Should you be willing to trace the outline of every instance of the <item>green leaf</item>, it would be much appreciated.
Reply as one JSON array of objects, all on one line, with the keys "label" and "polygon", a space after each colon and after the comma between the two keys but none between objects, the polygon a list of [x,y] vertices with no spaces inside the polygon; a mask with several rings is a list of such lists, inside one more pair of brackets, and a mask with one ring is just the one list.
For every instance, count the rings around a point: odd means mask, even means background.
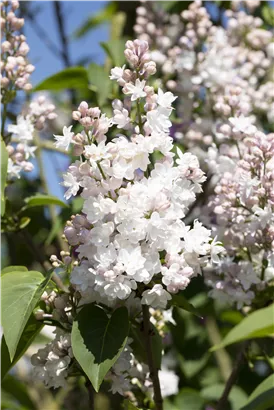
[{"label": "green leaf", "polygon": [[7,267],[3,269],[2,268],[1,275],[3,275],[9,272],[21,272],[19,271],[25,272],[29,270],[24,266],[9,266]]},{"label": "green leaf", "polygon": [[273,27],[274,23],[274,8],[269,5],[265,3],[264,4],[261,11],[262,17],[265,22],[266,23],[272,27]]},{"label": "green leaf", "polygon": [[256,388],[252,393],[245,404],[241,409],[242,410],[266,410],[272,408],[273,405],[274,407],[274,374],[271,374],[270,376],[261,383]]},{"label": "green leaf", "polygon": [[[247,398],[247,394],[239,387],[237,386],[233,386],[230,392],[228,399],[230,403],[231,407],[232,410],[239,410],[240,407],[245,403]],[[205,400],[212,401],[212,400],[217,402],[220,398],[224,390],[225,386],[226,385],[222,383],[218,383],[213,385],[208,386],[201,390],[200,394]]]},{"label": "green leaf", "polygon": [[88,68],[88,77],[90,85],[89,87],[91,90],[96,92],[97,99],[99,106],[103,105],[106,101],[111,91],[111,81],[110,81],[108,73],[105,71],[103,67],[98,65],[94,63],[91,63]]},{"label": "green leaf", "polygon": [[181,368],[183,372],[186,376],[187,378],[191,378],[193,377],[204,368],[207,363],[210,356],[209,352],[208,354],[203,355],[202,357],[195,360],[189,360],[181,358],[180,360],[181,366]]},{"label": "green leaf", "polygon": [[73,36],[76,38],[80,38],[84,36],[87,33],[100,25],[109,21],[115,12],[117,8],[117,6],[114,2],[110,2],[101,10],[95,15],[93,15],[87,19],[81,27],[75,32]]},{"label": "green leaf", "polygon": [[19,227],[20,229],[24,229],[29,224],[31,220],[32,219],[26,216],[24,217],[22,217],[19,222]]},{"label": "green leaf", "polygon": [[1,138],[1,216],[3,216],[5,212],[5,197],[4,193],[6,185],[7,172],[8,162],[8,153],[6,149],[6,146],[3,140]]},{"label": "green leaf", "polygon": [[107,372],[114,364],[122,352],[126,343],[129,330],[129,321],[127,307],[121,307],[115,310],[110,318],[107,315],[104,310],[92,304],[84,306],[79,313],[73,323],[72,332],[72,349],[75,357],[93,385],[94,389],[98,392],[100,386]]},{"label": "green leaf", "polygon": [[175,405],[178,410],[184,409],[191,410],[202,410],[204,407],[205,402],[198,391],[191,388],[182,388],[178,394],[175,399]]},{"label": "green leaf", "polygon": [[58,91],[66,89],[88,89],[88,79],[86,69],[83,67],[71,67],[63,70],[49,77],[36,86],[32,91],[49,90]]},{"label": "green leaf", "polygon": [[123,409],[126,410],[142,410],[138,408],[129,400],[125,400],[123,403]]},{"label": "green leaf", "polygon": [[274,324],[273,320],[274,310],[274,303],[266,308],[260,309],[252,313],[246,317],[228,333],[220,344],[212,347],[209,351],[213,351],[226,346],[243,340],[255,338],[259,338],[269,336],[274,333]]},{"label": "green leaf", "polygon": [[[146,346],[143,328],[138,327],[134,326],[131,326],[130,335],[133,338],[132,347],[137,357],[139,357],[141,362],[142,361],[147,363],[146,350]],[[151,343],[153,347],[153,352],[152,350],[153,358],[154,362],[157,368],[157,369],[161,369],[162,351],[163,348],[162,343],[162,339],[158,331],[155,326],[150,323],[151,330]]]},{"label": "green leaf", "polygon": [[35,404],[34,403],[28,393],[27,389],[23,383],[19,381],[14,377],[10,375],[9,374],[1,384],[1,387],[3,391],[7,393],[11,396],[28,410],[35,410],[36,408]]},{"label": "green leaf", "polygon": [[34,315],[31,315],[23,331],[18,344],[16,350],[14,357],[12,361],[10,359],[7,345],[4,336],[2,337],[1,350],[1,379],[3,379],[8,372],[17,362],[23,355],[35,338],[40,332],[43,327],[43,323],[35,319]]},{"label": "green leaf", "polygon": [[54,196],[47,195],[41,194],[37,194],[39,195],[32,196],[25,199],[26,206],[25,204],[24,209],[24,210],[32,207],[50,205],[55,205],[63,207],[68,207],[68,205],[58,198]]},{"label": "green leaf", "polygon": [[40,272],[32,271],[24,272],[22,271],[14,272],[9,272],[1,277],[2,295],[1,301],[2,315],[2,323],[4,336],[8,347],[11,361],[14,359],[17,347],[24,329],[33,310],[38,303],[42,294],[50,279],[51,273],[46,279]]},{"label": "green leaf", "polygon": [[172,296],[171,305],[179,307],[199,317],[203,317],[201,315],[195,307],[190,303],[187,300],[183,295],[183,292],[178,292],[180,293],[175,294]]},{"label": "green leaf", "polygon": [[121,39],[115,39],[110,40],[107,42],[102,42],[100,43],[102,47],[103,47],[107,54],[110,58],[112,62],[112,65],[117,66],[121,66],[126,63],[125,62],[125,58],[124,54],[125,44],[127,40],[128,39],[125,38]]}]

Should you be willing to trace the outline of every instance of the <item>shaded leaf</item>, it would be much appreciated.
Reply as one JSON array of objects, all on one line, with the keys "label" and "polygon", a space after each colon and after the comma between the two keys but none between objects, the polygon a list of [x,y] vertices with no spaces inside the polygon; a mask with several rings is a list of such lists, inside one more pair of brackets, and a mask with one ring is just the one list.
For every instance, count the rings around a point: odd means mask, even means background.
[{"label": "shaded leaf", "polygon": [[24,384],[16,379],[16,378],[10,375],[9,374],[1,384],[1,388],[7,393],[11,396],[28,410],[34,410],[37,408],[36,407],[29,394]]},{"label": "shaded leaf", "polygon": [[71,67],[63,70],[51,76],[44,80],[33,89],[33,91],[48,90],[58,91],[68,89],[88,89],[88,79],[86,69],[83,67]]},{"label": "shaded leaf", "polygon": [[122,352],[126,343],[129,330],[129,325],[128,312],[126,307],[121,307],[115,310],[110,318],[107,315],[104,310],[92,304],[84,306],[79,313],[73,323],[72,332],[72,349],[75,357],[81,366],[91,382],[97,393],[107,372],[114,364]]},{"label": "shaded leaf", "polygon": [[126,400],[123,402],[123,406],[124,410],[142,410],[138,408],[129,400]]},{"label": "shaded leaf", "polygon": [[182,388],[178,394],[175,399],[175,405],[178,410],[180,409],[195,410],[202,410],[204,407],[205,402],[203,398],[198,391],[191,388]]},{"label": "shaded leaf", "polygon": [[14,359],[17,347],[22,334],[30,316],[33,310],[38,303],[42,294],[50,279],[51,275],[50,273],[46,279],[40,272],[32,271],[28,271],[24,272],[21,271],[17,272],[9,272],[1,277],[2,295],[1,301],[2,315],[2,323],[4,336],[9,352],[11,361]]},{"label": "shaded leaf", "polygon": [[[200,393],[202,397],[206,400],[210,401],[212,400],[217,402],[220,398],[224,390],[225,386],[226,385],[222,383],[218,383],[206,387],[202,389]],[[237,410],[245,403],[247,398],[247,394],[239,387],[237,386],[233,386],[228,397],[231,407],[232,410]]]},{"label": "shaded leaf", "polygon": [[25,204],[24,209],[24,210],[29,208],[38,206],[55,205],[63,207],[68,207],[68,205],[58,198],[54,196],[47,195],[41,194],[37,194],[39,195],[32,196],[25,199],[26,206]]},{"label": "shaded leaf", "polygon": [[5,198],[4,193],[6,185],[7,172],[8,162],[8,155],[4,141],[1,138],[1,216],[4,215],[5,211]]},{"label": "shaded leaf", "polygon": [[[131,326],[130,334],[133,339],[133,341],[131,345],[137,357],[142,361],[147,363],[146,350],[146,346],[143,328],[137,327],[135,326]],[[161,369],[162,351],[163,348],[162,343],[162,339],[154,325],[150,323],[151,330],[151,343],[153,347],[153,351],[152,351],[154,363],[158,369]]]},{"label": "shaded leaf", "polygon": [[222,347],[244,340],[248,339],[265,337],[274,334],[274,324],[273,320],[274,310],[274,303],[266,308],[260,309],[252,313],[246,317],[228,333],[220,344],[212,347],[210,350],[213,351]]},{"label": "shaded leaf", "polygon": [[7,345],[4,336],[2,337],[1,348],[1,379],[3,379],[8,372],[17,362],[23,355],[44,326],[43,323],[35,319],[34,315],[31,315],[23,331],[18,344],[16,350],[14,357],[12,361],[10,359]]},{"label": "shaded leaf", "polygon": [[261,383],[256,388],[252,393],[245,404],[241,409],[242,410],[266,410],[272,408],[273,405],[274,407],[274,374],[272,374],[266,379]]},{"label": "shaded leaf", "polygon": [[117,6],[114,2],[110,2],[102,9],[95,15],[93,15],[86,20],[82,26],[78,29],[76,31],[73,36],[76,38],[80,38],[84,36],[87,33],[100,25],[109,21],[115,12],[117,8]]},{"label": "shaded leaf", "polygon": [[203,317],[201,315],[195,307],[190,303],[187,300],[183,294],[183,292],[178,292],[180,293],[175,294],[172,296],[171,305],[179,307],[199,317]]}]

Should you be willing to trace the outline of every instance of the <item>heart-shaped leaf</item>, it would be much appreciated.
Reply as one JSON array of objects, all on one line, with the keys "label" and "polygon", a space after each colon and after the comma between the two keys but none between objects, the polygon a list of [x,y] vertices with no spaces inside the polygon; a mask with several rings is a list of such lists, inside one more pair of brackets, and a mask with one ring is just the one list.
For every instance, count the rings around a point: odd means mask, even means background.
[{"label": "heart-shaped leaf", "polygon": [[40,332],[44,325],[43,323],[35,319],[34,315],[31,315],[23,331],[18,344],[16,350],[14,357],[12,361],[10,360],[8,348],[4,336],[2,337],[1,346],[1,379],[3,379],[8,372],[17,362],[22,356],[31,344],[34,339]]},{"label": "heart-shaped leaf", "polygon": [[122,352],[126,343],[129,330],[129,321],[127,307],[121,307],[115,310],[110,318],[104,310],[93,304],[90,304],[83,307],[73,323],[72,332],[72,349],[76,359],[88,377],[97,393],[106,374],[116,361]]},{"label": "heart-shaped leaf", "polygon": [[50,279],[51,275],[46,278],[39,272],[33,271],[22,271],[16,272],[8,272],[1,277],[1,297],[2,316],[1,314],[4,337],[9,351],[11,361],[13,360],[21,336],[29,318],[33,310],[38,303],[42,294]]}]

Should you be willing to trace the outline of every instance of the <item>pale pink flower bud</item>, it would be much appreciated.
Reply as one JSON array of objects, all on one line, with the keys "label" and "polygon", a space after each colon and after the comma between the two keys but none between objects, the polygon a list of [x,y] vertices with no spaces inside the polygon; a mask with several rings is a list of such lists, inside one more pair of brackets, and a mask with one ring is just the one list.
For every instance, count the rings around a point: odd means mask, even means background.
[{"label": "pale pink flower bud", "polygon": [[9,144],[6,148],[7,151],[9,156],[11,156],[14,152],[14,147],[10,145]]},{"label": "pale pink flower bud", "polygon": [[25,67],[25,71],[30,74],[35,70],[35,66],[31,64],[29,64]]},{"label": "pale pink flower bud", "polygon": [[29,172],[33,171],[34,167],[34,166],[33,164],[29,162],[25,162],[24,165],[22,162],[22,164],[24,171]]},{"label": "pale pink flower bud", "polygon": [[3,88],[7,88],[9,84],[10,80],[6,77],[2,77],[1,80],[1,85]]},{"label": "pale pink flower bud", "polygon": [[8,41],[4,41],[1,46],[2,50],[2,52],[6,52],[6,51],[10,50],[11,46],[11,43]]},{"label": "pale pink flower bud", "polygon": [[26,91],[30,91],[32,88],[32,84],[28,83],[24,85],[23,89]]},{"label": "pale pink flower bud", "polygon": [[73,110],[72,117],[75,121],[79,121],[81,118],[81,112],[79,111],[74,111]]},{"label": "pale pink flower bud", "polygon": [[27,43],[25,42],[21,43],[21,44],[19,48],[19,52],[23,55],[25,55],[23,56],[27,55],[30,49]]},{"label": "pale pink flower bud", "polygon": [[79,106],[78,109],[81,113],[82,115],[86,115],[86,111],[88,110],[88,106],[87,102],[83,101],[82,101]]}]

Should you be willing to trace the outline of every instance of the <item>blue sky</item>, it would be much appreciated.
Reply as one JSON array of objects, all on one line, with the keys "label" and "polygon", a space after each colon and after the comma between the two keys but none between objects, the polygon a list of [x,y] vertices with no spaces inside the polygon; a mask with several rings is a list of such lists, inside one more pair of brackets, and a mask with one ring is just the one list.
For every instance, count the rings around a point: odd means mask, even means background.
[{"label": "blue sky", "polygon": [[[35,85],[45,78],[61,70],[63,67],[62,61],[51,52],[45,44],[43,39],[39,38],[32,26],[30,22],[26,19],[25,28],[25,33],[30,49],[29,57],[31,61],[36,67],[36,69],[32,76],[32,83]],[[95,62],[100,63],[104,61],[104,53],[99,43],[108,39],[108,28],[105,24],[92,31],[84,37],[78,40],[70,41],[70,54],[73,65],[81,58],[87,55],[91,56]],[[96,13],[108,3],[107,1],[62,1],[61,3],[65,18],[65,28],[71,40],[76,29],[91,15]],[[54,11],[54,6],[52,1],[33,1],[35,6],[39,6],[41,10],[36,18],[37,24],[43,28],[47,33],[48,37],[59,47],[60,43]]]},{"label": "blue sky", "polygon": [[[72,63],[74,65],[82,58],[88,55],[92,61],[100,64],[104,62],[105,54],[103,50],[100,46],[100,42],[108,39],[109,34],[108,25],[103,25],[97,28],[78,40],[73,40],[73,34],[83,23],[89,16],[95,14],[109,2],[106,1],[62,1],[62,8],[64,12],[65,29],[71,40],[69,43],[69,50]],[[39,82],[64,68],[62,60],[52,53],[43,40],[37,34],[33,28],[32,24],[26,19],[24,28],[28,43],[30,47],[29,59],[36,68],[31,78],[33,86],[37,85]],[[55,195],[63,199],[64,188],[60,186],[61,176],[61,172],[66,170],[69,161],[66,156],[51,152],[43,152],[43,160],[47,179],[51,194]],[[54,6],[52,1],[34,1],[34,6],[39,6],[41,9],[36,18],[36,22],[45,31],[52,42],[58,47],[60,47],[60,40],[54,12]],[[37,165],[36,168],[29,176],[35,178],[38,170]],[[67,126],[71,124],[63,124]]]}]

